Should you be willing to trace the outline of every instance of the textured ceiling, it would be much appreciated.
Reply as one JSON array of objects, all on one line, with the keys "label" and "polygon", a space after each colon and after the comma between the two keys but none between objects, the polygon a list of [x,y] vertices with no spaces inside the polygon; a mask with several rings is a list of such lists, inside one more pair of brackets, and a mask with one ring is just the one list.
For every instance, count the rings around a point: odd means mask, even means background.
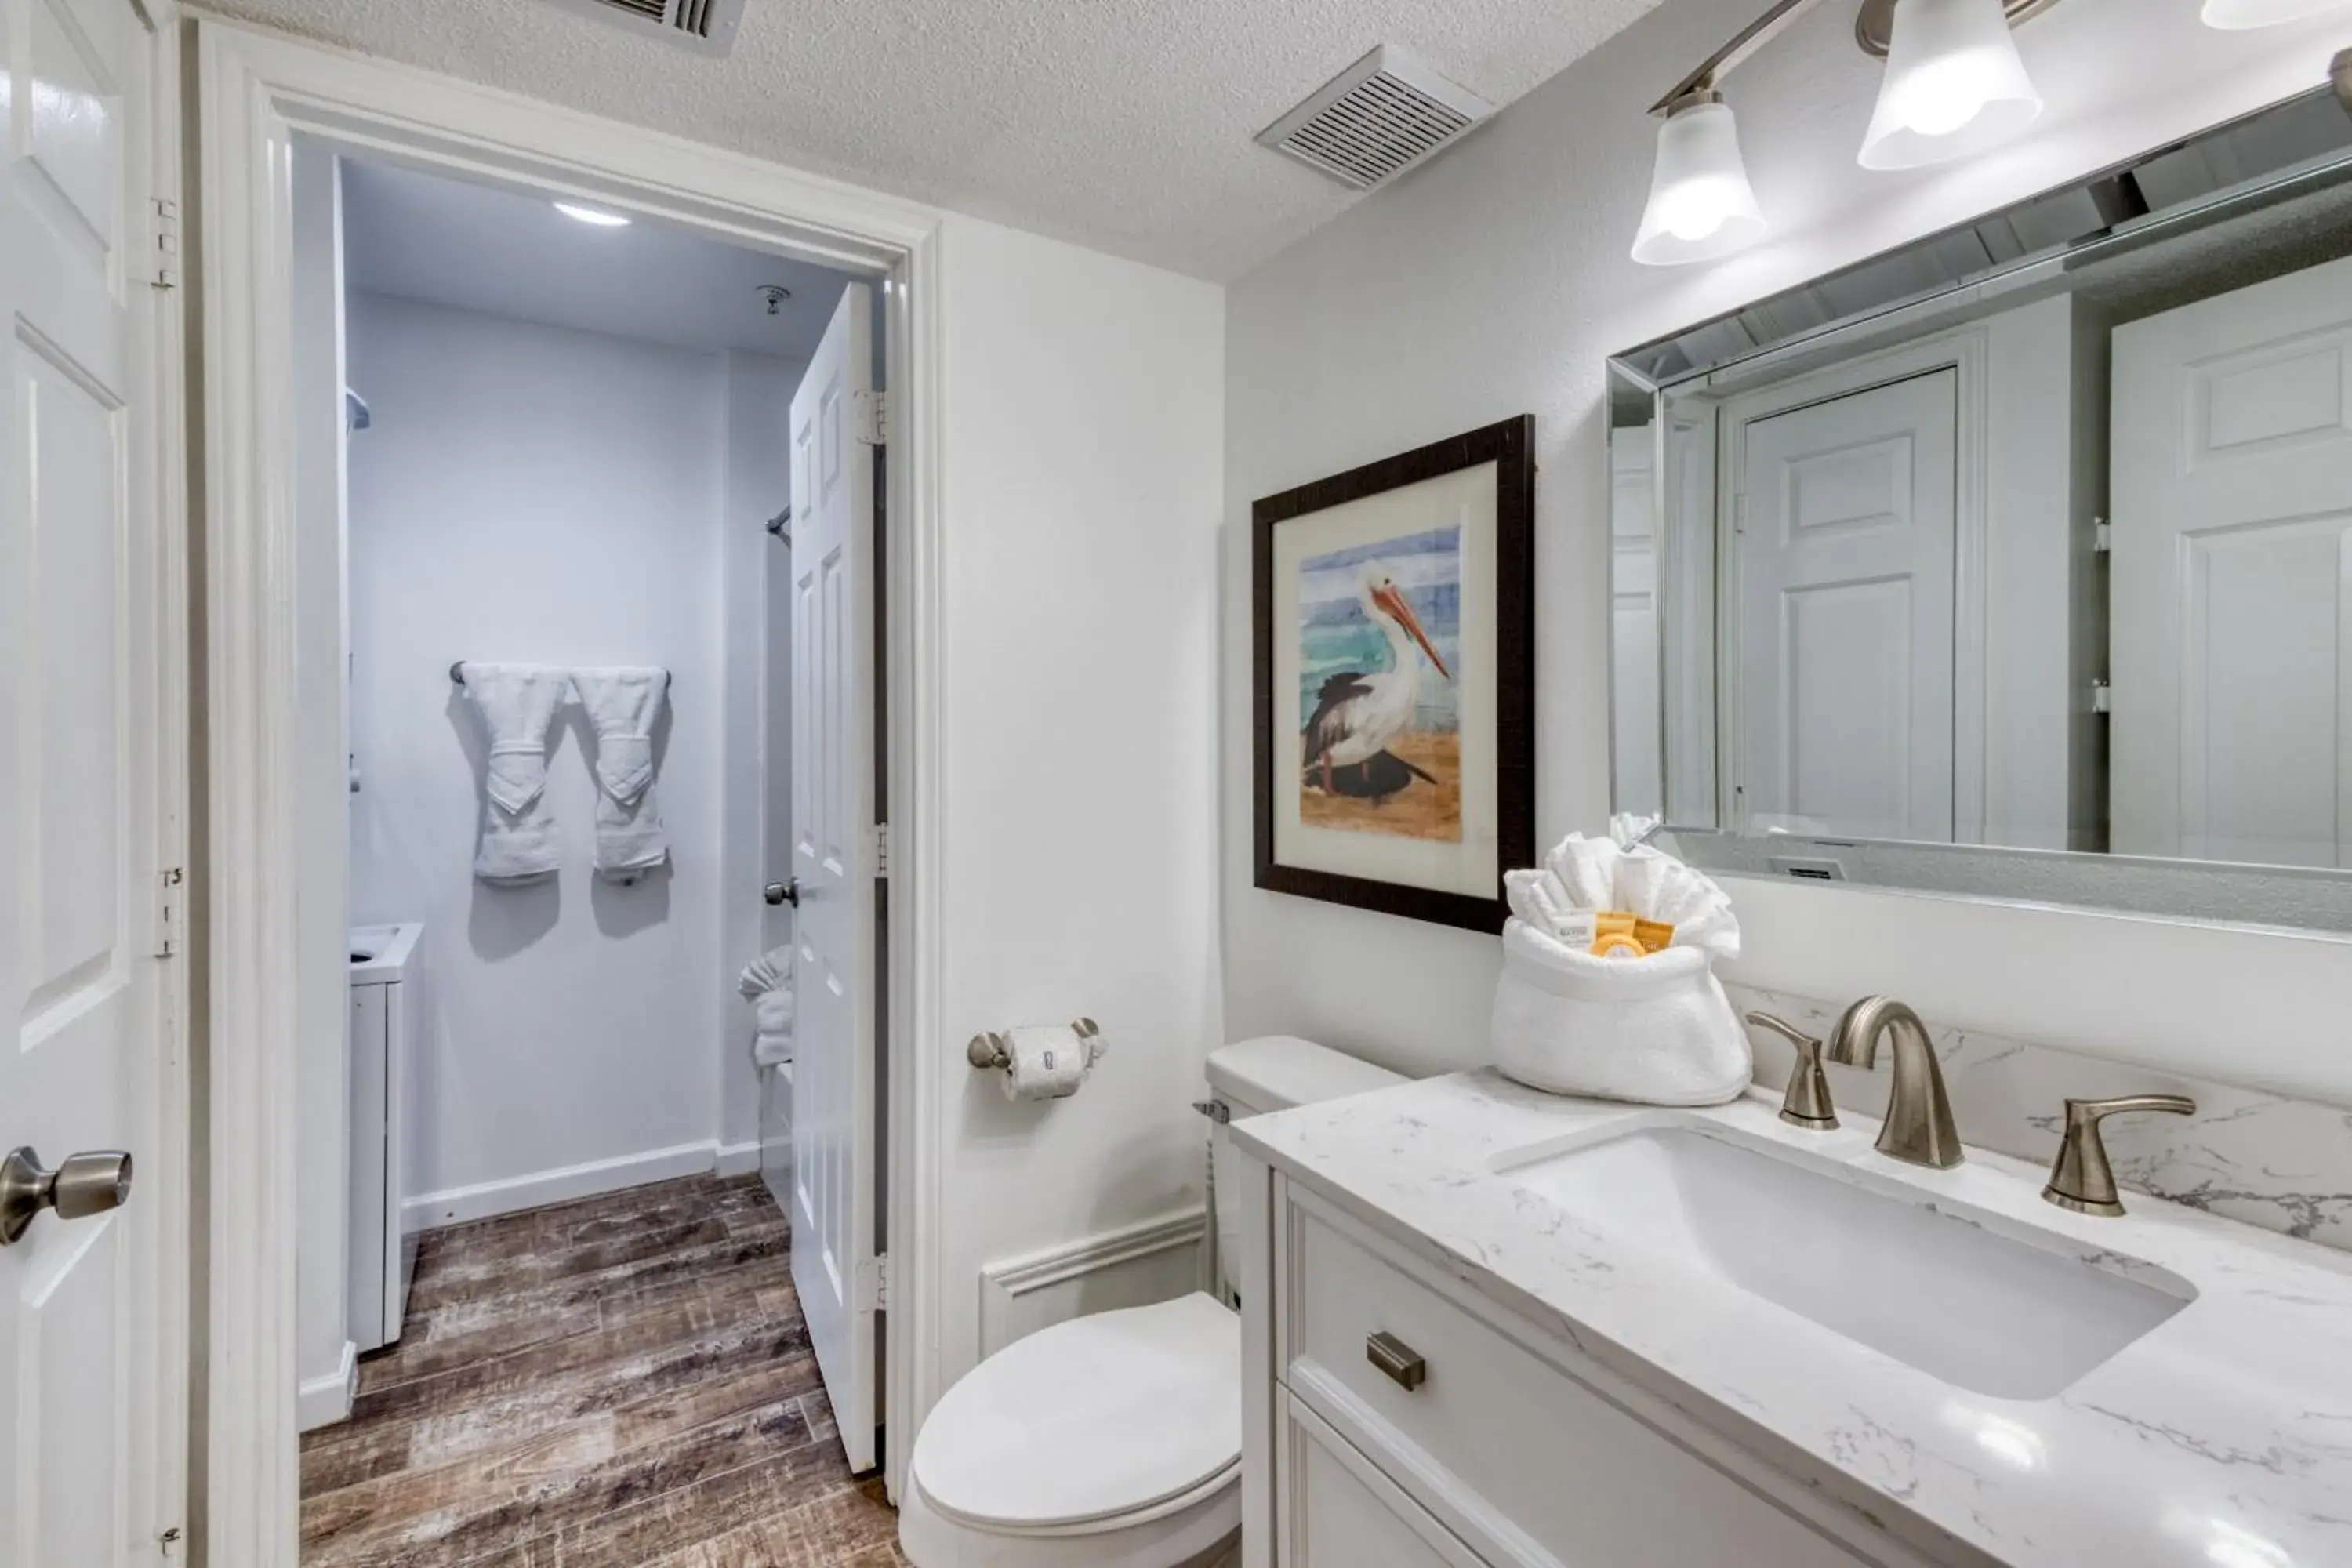
[{"label": "textured ceiling", "polygon": [[[708,352],[740,349],[804,361],[820,341],[846,280],[844,275],[644,222],[615,229],[589,226],[560,214],[548,201],[407,169],[346,160],[344,173],[345,269],[352,289]],[[772,282],[793,293],[772,317],[756,290]]]},{"label": "textured ceiling", "polygon": [[1497,105],[1517,98],[1648,10],[1657,0],[749,0],[732,54],[715,60],[542,0],[206,0],[216,12],[730,148],[1210,279],[1227,280],[1328,220],[1358,197],[1253,142],[1256,132],[1378,42],[1399,44]]}]

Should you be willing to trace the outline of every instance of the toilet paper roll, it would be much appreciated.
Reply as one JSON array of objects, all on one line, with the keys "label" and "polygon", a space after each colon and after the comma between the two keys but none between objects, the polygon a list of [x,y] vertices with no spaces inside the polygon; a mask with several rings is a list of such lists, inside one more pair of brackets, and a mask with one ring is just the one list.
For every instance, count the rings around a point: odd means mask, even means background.
[{"label": "toilet paper roll", "polygon": [[1008,1064],[1002,1079],[1006,1098],[1016,1100],[1037,1100],[1065,1098],[1076,1093],[1084,1081],[1090,1064],[1087,1043],[1069,1026],[1030,1026],[1013,1028],[1003,1037]]}]

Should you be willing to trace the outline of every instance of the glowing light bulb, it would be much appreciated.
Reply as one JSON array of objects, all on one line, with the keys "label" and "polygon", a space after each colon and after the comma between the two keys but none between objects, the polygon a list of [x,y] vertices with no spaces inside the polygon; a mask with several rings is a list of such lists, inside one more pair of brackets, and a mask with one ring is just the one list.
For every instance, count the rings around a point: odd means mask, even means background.
[{"label": "glowing light bulb", "polygon": [[1631,255],[1643,265],[1677,265],[1726,256],[1762,238],[1768,227],[1747,176],[1731,110],[1717,95],[1699,95],[1671,110],[1660,127],[1651,195]]}]

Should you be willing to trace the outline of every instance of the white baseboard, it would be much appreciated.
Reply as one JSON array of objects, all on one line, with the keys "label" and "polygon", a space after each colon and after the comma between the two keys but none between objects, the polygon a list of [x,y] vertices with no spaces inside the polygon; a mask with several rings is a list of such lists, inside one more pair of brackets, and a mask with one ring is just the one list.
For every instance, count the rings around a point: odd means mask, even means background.
[{"label": "white baseboard", "polygon": [[355,1342],[346,1340],[342,1344],[337,1367],[334,1372],[300,1382],[298,1391],[298,1425],[299,1431],[307,1432],[350,1418],[355,1396],[357,1373]]},{"label": "white baseboard", "polygon": [[[718,1170],[723,1151],[715,1139],[409,1197],[402,1203],[403,1230],[412,1232],[445,1226]],[[756,1144],[751,1154],[756,1168]]]},{"label": "white baseboard", "polygon": [[761,1142],[756,1139],[746,1142],[717,1145],[715,1159],[715,1172],[722,1178],[755,1173],[761,1168],[762,1151]]},{"label": "white baseboard", "polygon": [[984,1357],[1037,1330],[1085,1314],[1173,1300],[1200,1288],[1201,1249],[1207,1222],[1204,1209],[1193,1208],[1112,1230],[1027,1256],[984,1266],[981,1272],[981,1354]]}]

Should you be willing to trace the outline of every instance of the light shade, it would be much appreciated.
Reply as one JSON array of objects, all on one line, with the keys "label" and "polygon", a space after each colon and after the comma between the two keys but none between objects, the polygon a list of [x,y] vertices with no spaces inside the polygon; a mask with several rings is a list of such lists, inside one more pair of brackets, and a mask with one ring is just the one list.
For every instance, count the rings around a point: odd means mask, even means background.
[{"label": "light shade", "polygon": [[1718,100],[1699,99],[1670,111],[1660,128],[1652,191],[1631,256],[1642,265],[1676,265],[1717,258],[1747,247],[1763,237],[1768,228],[1744,168],[1732,110]]},{"label": "light shade", "polygon": [[2247,30],[2301,20],[2345,6],[2348,0],[2205,0],[2201,17],[2210,26],[2221,30]]},{"label": "light shade", "polygon": [[1912,168],[1970,155],[2018,133],[2038,117],[2042,106],[2011,36],[2001,0],[1895,0],[1886,71],[1858,161],[1866,168],[1883,170]]}]

